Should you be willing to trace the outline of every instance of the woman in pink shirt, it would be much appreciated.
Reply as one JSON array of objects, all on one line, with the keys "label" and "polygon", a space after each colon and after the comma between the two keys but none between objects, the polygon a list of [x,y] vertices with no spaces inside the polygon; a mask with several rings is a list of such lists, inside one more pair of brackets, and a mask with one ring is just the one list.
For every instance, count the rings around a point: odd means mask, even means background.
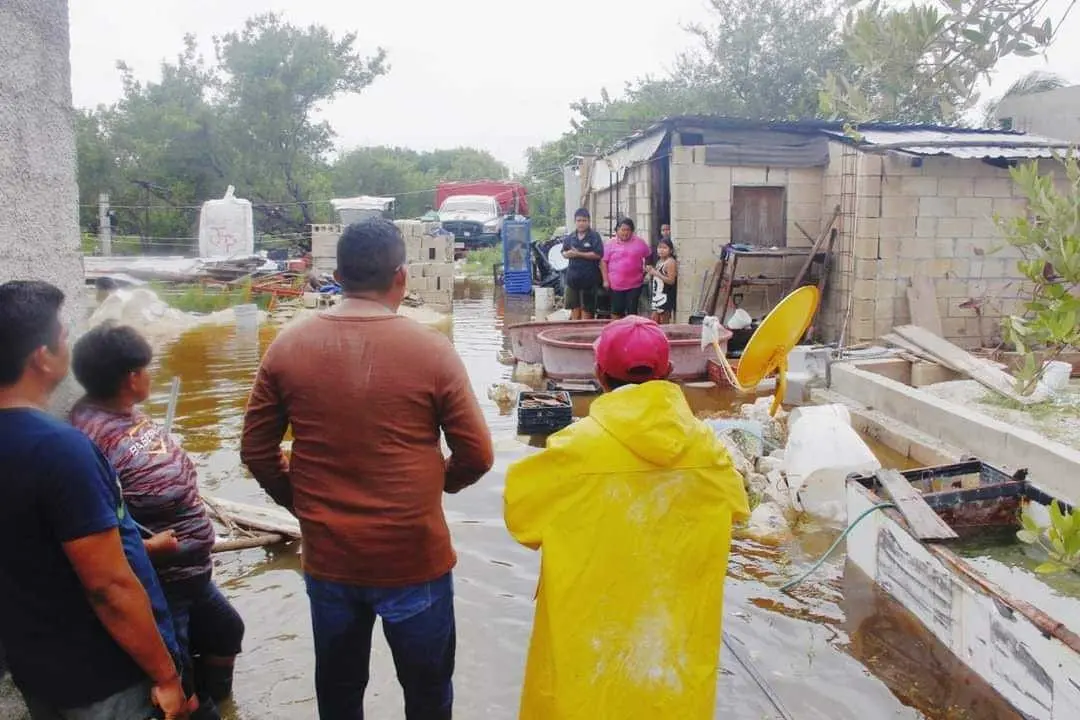
[{"label": "woman in pink shirt", "polygon": [[635,226],[631,219],[625,218],[618,223],[616,236],[605,244],[601,267],[604,288],[610,290],[612,319],[617,319],[637,312],[644,279],[644,268],[646,260],[651,256],[651,248],[644,240],[634,234]]}]

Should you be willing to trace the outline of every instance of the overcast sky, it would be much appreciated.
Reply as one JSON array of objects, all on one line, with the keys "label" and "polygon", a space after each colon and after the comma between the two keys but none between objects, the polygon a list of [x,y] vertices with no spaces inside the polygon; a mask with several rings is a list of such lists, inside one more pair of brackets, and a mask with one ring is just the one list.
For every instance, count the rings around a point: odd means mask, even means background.
[{"label": "overcast sky", "polygon": [[[680,28],[687,22],[708,19],[707,0],[548,0],[526,4],[511,0],[394,0],[384,3],[350,3],[338,0],[70,0],[74,102],[80,108],[116,101],[121,89],[115,62],[123,58],[142,79],[157,79],[160,60],[176,57],[186,33],[197,34],[208,57],[212,52],[210,36],[239,28],[248,16],[271,10],[280,11],[295,24],[321,23],[341,32],[357,31],[359,49],[387,48],[391,71],[359,96],[340,99],[325,114],[337,131],[339,146],[394,145],[423,149],[469,146],[485,148],[515,169],[523,168],[525,148],[553,138],[568,129],[571,102],[584,96],[596,98],[602,86],[618,92],[626,81],[643,75],[663,73],[691,40]],[[1031,68],[1051,69],[1080,84],[1080,12],[1073,15],[1049,57],[1004,62],[991,90],[999,92]],[[1069,0],[1051,0],[1051,5],[1064,6]]]}]

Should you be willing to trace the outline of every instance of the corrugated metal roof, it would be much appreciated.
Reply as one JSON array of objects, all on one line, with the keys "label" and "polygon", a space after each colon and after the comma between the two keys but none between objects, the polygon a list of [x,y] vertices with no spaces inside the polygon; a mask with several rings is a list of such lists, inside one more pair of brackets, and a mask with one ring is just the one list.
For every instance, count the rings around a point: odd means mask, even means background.
[{"label": "corrugated metal roof", "polygon": [[627,169],[640,163],[648,161],[655,155],[666,136],[666,132],[658,132],[653,134],[643,136],[636,141],[625,146],[603,157],[597,164],[593,171],[591,185],[592,191],[601,191],[623,181]]},{"label": "corrugated metal roof", "polygon": [[864,126],[858,128],[858,140],[845,135],[843,131],[825,130],[825,134],[840,140],[852,142],[865,149],[890,150],[924,156],[945,155],[965,159],[1002,158],[1052,158],[1055,151],[1064,151],[1070,147],[1070,142],[1014,131],[1002,131],[958,128],[938,128],[868,129]]},{"label": "corrugated metal roof", "polygon": [[750,130],[813,134],[822,134],[835,140],[854,143],[868,151],[894,151],[926,156],[945,155],[966,159],[999,158],[1050,158],[1054,151],[1063,151],[1072,146],[1070,142],[1025,133],[1018,131],[955,127],[932,124],[874,122],[858,124],[857,129],[861,137],[858,143],[843,133],[845,122],[819,119],[795,120],[757,120],[716,116],[675,116],[666,118],[618,143],[604,158],[616,158],[630,151],[637,157],[640,149],[651,148],[656,139],[665,137],[668,132],[686,129],[710,129],[720,131],[741,131]]}]

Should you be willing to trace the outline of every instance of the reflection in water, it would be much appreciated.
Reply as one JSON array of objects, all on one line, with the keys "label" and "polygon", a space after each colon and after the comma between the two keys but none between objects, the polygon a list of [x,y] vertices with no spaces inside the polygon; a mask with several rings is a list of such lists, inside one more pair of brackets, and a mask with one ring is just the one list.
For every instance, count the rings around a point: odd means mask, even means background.
[{"label": "reflection in water", "polygon": [[[962,719],[1012,720],[987,691],[880,594],[859,592],[838,561],[830,562],[789,597],[774,589],[825,550],[835,537],[835,530],[804,526],[790,547],[775,548],[739,539],[733,549],[725,609],[725,629],[799,720]],[[532,298],[504,298],[471,286],[457,289],[452,338],[467,367],[496,441],[496,467],[479,485],[445,501],[459,559],[456,575],[459,642],[456,688],[458,716],[472,720],[515,718],[531,620],[539,556],[514,544],[502,526],[502,482],[507,465],[528,451],[515,434],[514,416],[502,416],[485,391],[490,384],[511,379],[512,369],[497,363],[497,351],[509,347],[502,328],[532,319]],[[284,547],[228,553],[215,558],[217,578],[246,620],[248,633],[237,670],[235,719],[292,720],[315,718],[310,623],[296,544]],[[233,328],[204,328],[183,337],[159,357],[149,411],[163,416],[171,376],[179,376],[183,384],[174,427],[198,465],[206,491],[238,501],[265,503],[267,499],[238,463],[238,448],[243,409],[261,352],[273,337],[273,328],[239,337]],[[716,716],[728,720],[758,720],[777,717],[768,701],[725,649]],[[385,643],[376,639],[367,709],[373,718],[402,718],[400,693]],[[687,394],[700,416],[732,411],[739,399],[715,389],[688,388]],[[575,404],[576,415],[587,414],[590,398],[582,397]]]}]

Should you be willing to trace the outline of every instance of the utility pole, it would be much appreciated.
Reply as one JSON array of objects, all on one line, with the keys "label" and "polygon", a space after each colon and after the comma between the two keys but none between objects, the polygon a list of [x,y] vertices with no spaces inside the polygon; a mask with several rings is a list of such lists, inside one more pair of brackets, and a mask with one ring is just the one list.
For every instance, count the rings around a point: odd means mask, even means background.
[{"label": "utility pole", "polygon": [[112,235],[111,218],[109,212],[109,193],[101,193],[99,196],[99,230],[100,252],[102,256],[110,256]]}]

